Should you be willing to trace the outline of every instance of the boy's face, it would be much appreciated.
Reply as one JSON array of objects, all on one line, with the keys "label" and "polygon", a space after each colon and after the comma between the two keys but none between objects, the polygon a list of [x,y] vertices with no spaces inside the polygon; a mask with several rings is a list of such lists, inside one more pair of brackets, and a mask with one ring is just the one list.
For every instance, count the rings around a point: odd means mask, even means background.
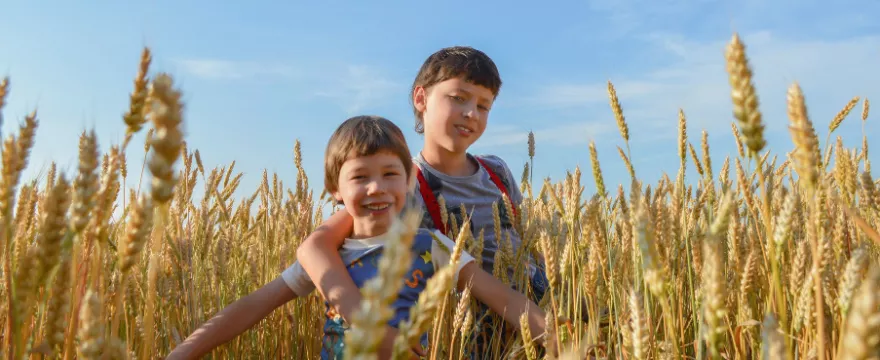
[{"label": "boy's face", "polygon": [[408,181],[404,166],[399,157],[388,151],[381,151],[370,156],[354,157],[346,161],[341,167],[338,182],[338,190],[334,193],[334,197],[345,205],[345,208],[353,218],[353,237],[371,237],[380,235],[388,231],[394,217],[402,211],[406,196]]},{"label": "boy's face", "polygon": [[426,146],[431,145],[437,146],[454,153],[464,153],[483,133],[486,127],[490,110],[494,100],[494,96],[488,88],[471,83],[461,78],[452,78],[436,84],[427,92],[424,88],[417,88],[413,95],[416,108],[423,114],[423,120]]}]

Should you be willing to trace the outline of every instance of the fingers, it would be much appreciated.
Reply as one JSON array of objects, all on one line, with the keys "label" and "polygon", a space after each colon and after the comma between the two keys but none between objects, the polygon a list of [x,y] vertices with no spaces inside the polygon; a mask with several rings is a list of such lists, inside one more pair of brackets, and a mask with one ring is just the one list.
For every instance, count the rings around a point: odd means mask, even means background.
[{"label": "fingers", "polygon": [[427,355],[425,350],[424,350],[420,344],[416,344],[412,349],[413,352],[418,356],[425,356]]}]

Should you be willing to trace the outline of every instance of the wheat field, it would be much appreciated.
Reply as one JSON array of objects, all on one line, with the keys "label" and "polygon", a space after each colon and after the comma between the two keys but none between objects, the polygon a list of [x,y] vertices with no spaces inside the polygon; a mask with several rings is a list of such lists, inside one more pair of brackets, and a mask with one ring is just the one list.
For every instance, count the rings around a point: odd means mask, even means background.
[{"label": "wheat field", "polygon": [[[795,146],[789,153],[769,154],[760,107],[744,45],[735,34],[725,50],[734,120],[730,129],[738,150],[723,159],[710,159],[707,133],[689,134],[684,110],[679,112],[678,154],[681,168],[675,178],[639,172],[630,163],[629,128],[612,83],[608,83],[609,100],[623,140],[617,150],[633,181],[606,188],[595,145],[589,146],[595,190],[586,192],[579,167],[562,179],[533,182],[527,162],[520,185],[525,197],[515,229],[525,241],[521,252],[502,246],[495,260],[500,267],[516,264],[527,251],[545,258],[550,287],[540,306],[548,312],[548,333],[539,337],[522,330],[500,334],[489,344],[492,358],[539,359],[867,359],[880,357],[880,234],[880,183],[871,177],[867,138],[850,148],[832,134],[850,114],[864,125],[869,115],[869,101],[855,96],[826,127],[810,117],[798,83],[787,88],[788,127]],[[21,179],[39,122],[35,112],[23,119],[16,133],[4,134],[0,178],[0,316],[3,359],[161,359],[198,326],[228,304],[272,280],[294,260],[298,243],[319,225],[326,203],[322,194],[313,194],[301,164],[302,154],[297,141],[293,160],[299,175],[287,183],[265,171],[258,189],[238,189],[241,176],[234,165],[204,169],[198,150],[188,149],[181,128],[184,123],[181,93],[170,74],[150,72],[151,52],[145,47],[123,121],[127,128],[125,140],[101,154],[94,130],[81,131],[77,173],[57,172],[54,164],[42,179]],[[209,357],[236,359],[317,359],[324,313],[321,296],[315,293],[284,305],[252,329],[215,350]],[[442,270],[430,284],[399,344],[426,330],[432,340],[429,359],[456,359],[468,352],[478,329],[501,326],[500,319],[474,317],[477,305],[467,292],[451,293],[451,272]],[[375,349],[377,319],[361,315],[354,319],[347,358],[369,359]],[[140,164],[149,182],[127,185],[126,148],[142,145],[148,153]],[[478,249],[482,229],[451,223],[457,251]],[[364,298],[375,306],[391,303],[393,286],[372,287]],[[386,285],[404,263],[391,256],[383,263],[378,281]],[[8,77],[0,85],[0,112],[12,87]],[[687,186],[684,173],[692,165],[701,177]],[[524,277],[497,273],[504,282],[524,284]],[[413,233],[405,231],[389,248],[400,248]],[[534,139],[530,137],[527,152],[534,158]],[[236,200],[235,191],[251,195]]]}]

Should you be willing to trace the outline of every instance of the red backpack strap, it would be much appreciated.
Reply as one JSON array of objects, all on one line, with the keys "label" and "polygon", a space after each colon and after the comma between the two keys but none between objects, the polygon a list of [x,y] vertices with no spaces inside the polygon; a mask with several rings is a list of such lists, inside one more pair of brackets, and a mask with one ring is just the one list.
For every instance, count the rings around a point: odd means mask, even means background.
[{"label": "red backpack strap", "polygon": [[[477,160],[487,172],[492,180],[500,191],[505,195],[506,195],[511,202],[511,207],[513,211],[513,216],[516,217],[517,215],[517,210],[515,206],[513,206],[512,199],[509,194],[507,189],[504,185],[500,178],[498,177],[496,173],[492,171],[490,167],[484,162],[484,160],[479,157],[475,157]],[[503,206],[503,204],[498,204]]]},{"label": "red backpack strap", "polygon": [[413,167],[416,172],[419,183],[419,189],[424,202],[436,228],[442,232],[443,234],[448,236],[446,227],[442,221],[442,219],[438,202],[421,171],[417,164]]}]

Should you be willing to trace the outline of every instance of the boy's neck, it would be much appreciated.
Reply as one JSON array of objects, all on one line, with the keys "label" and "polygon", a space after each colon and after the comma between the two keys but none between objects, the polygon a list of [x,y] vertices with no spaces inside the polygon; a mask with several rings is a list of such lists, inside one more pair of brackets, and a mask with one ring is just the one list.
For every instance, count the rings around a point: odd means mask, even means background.
[{"label": "boy's neck", "polygon": [[364,231],[354,230],[348,238],[354,240],[358,240],[367,239],[382,235],[385,233],[381,232],[376,232]]},{"label": "boy's neck", "polygon": [[477,170],[477,166],[469,160],[466,152],[456,153],[437,148],[433,148],[429,146],[425,146],[421,153],[425,161],[433,168],[444,174],[451,176],[468,176],[474,174]]}]

